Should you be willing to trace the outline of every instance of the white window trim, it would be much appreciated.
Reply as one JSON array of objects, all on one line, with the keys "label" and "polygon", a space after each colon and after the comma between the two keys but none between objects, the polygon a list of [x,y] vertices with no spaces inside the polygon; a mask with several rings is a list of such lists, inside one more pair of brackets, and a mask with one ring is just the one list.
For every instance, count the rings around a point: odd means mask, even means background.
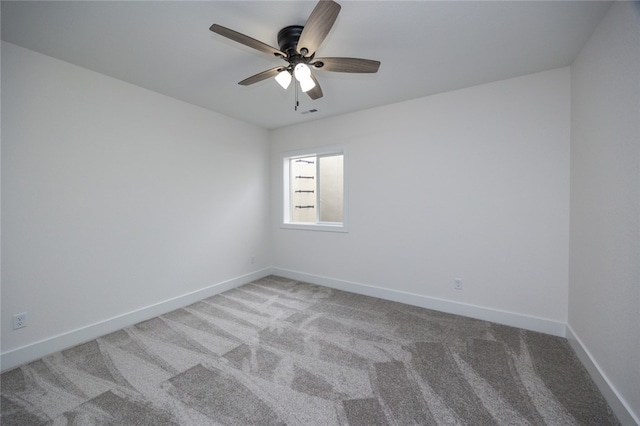
[{"label": "white window trim", "polygon": [[[348,160],[347,147],[340,145],[332,145],[323,147],[292,151],[282,153],[280,157],[282,168],[280,190],[283,197],[283,201],[282,205],[280,227],[284,229],[291,229],[348,233]],[[289,160],[292,158],[310,156],[326,156],[333,154],[343,154],[343,222],[339,223],[333,222],[302,223],[290,222],[290,195],[289,186],[290,182],[289,173]]]}]

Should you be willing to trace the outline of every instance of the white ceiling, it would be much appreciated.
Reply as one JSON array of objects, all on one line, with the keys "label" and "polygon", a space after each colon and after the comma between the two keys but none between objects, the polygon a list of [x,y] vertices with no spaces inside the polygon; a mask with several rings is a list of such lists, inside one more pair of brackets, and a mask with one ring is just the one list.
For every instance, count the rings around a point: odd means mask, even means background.
[{"label": "white ceiling", "polygon": [[[299,111],[294,111],[295,93],[292,86],[285,92],[272,78],[247,87],[239,86],[238,81],[284,62],[212,33],[208,28],[215,22],[277,47],[276,33],[287,25],[303,25],[317,2],[311,1],[80,1],[74,2],[36,1],[2,2],[2,39],[24,47],[190,103],[270,129],[324,117],[350,112],[569,65],[612,3],[593,1],[369,1],[338,0],[342,8],[334,27],[318,50],[317,57],[344,56],[380,60],[381,64],[378,74],[346,74],[315,71],[325,96],[314,102],[301,93]],[[316,108],[317,113],[301,113]]]}]

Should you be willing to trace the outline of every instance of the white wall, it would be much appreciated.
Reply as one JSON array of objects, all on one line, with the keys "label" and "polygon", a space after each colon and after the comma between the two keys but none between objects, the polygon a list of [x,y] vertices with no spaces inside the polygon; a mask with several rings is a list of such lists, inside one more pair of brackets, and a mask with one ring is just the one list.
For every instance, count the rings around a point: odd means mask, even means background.
[{"label": "white wall", "polygon": [[[298,272],[342,282],[372,286],[391,291],[423,296],[431,300],[474,305],[492,311],[509,312],[562,324],[567,321],[569,200],[569,150],[570,76],[568,67],[275,130],[270,133],[272,148],[272,188],[274,200],[281,200],[279,153],[306,147],[339,144],[348,146],[349,206],[349,234],[280,229],[281,202],[273,202],[273,265],[283,273]],[[463,279],[463,291],[453,289],[453,278]],[[414,296],[406,295],[403,300],[416,300]],[[475,314],[463,308],[459,313]]]},{"label": "white wall", "polygon": [[[459,313],[482,316],[491,311],[521,317],[554,324],[569,323],[570,336],[615,394],[637,422],[640,415],[640,134],[640,24],[638,3],[616,3],[570,69],[561,69],[493,83],[269,132],[6,43],[2,43],[2,354],[20,353],[22,348],[135,312],[193,295],[219,284],[273,270],[372,291],[419,304],[428,300],[443,307],[460,306]],[[348,145],[350,232],[345,234],[281,229],[279,152],[333,144]],[[10,330],[10,315],[27,311],[30,326],[17,331]],[[464,291],[452,290],[452,278],[463,278]],[[571,202],[571,233],[569,237],[569,198]]]},{"label": "white wall", "polygon": [[640,2],[615,2],[571,67],[572,95],[570,275],[569,294],[569,327],[614,390],[635,416],[635,422],[640,422]]},{"label": "white wall", "polygon": [[[7,43],[2,44],[2,352],[7,352],[213,286],[270,266],[268,234],[268,158],[267,131]],[[11,314],[28,312],[28,328],[12,331]]]}]

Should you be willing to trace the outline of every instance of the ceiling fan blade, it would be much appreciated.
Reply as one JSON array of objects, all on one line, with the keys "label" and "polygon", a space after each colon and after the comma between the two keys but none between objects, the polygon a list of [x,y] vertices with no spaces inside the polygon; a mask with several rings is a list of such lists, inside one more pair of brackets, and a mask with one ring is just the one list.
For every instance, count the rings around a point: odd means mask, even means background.
[{"label": "ceiling fan blade", "polygon": [[[309,17],[306,23],[298,41],[297,48],[298,52],[304,56],[308,56],[314,53],[330,31],[336,19],[341,8],[339,4],[331,0],[320,0]],[[304,48],[307,52],[302,52]]]},{"label": "ceiling fan blade", "polygon": [[323,95],[323,93],[318,81],[315,77],[316,76],[310,75],[311,79],[315,82],[315,87],[306,92],[307,95],[313,100],[320,99]]},{"label": "ceiling fan blade", "polygon": [[210,27],[211,31],[232,40],[267,54],[285,58],[287,55],[283,52],[273,47],[253,38],[228,28],[215,24]]},{"label": "ceiling fan blade", "polygon": [[311,64],[313,68],[325,71],[352,73],[375,73],[379,70],[380,63],[379,61],[366,59],[341,57],[330,57],[326,58],[318,58]]},{"label": "ceiling fan blade", "polygon": [[286,67],[275,67],[252,76],[247,78],[243,80],[238,83],[240,85],[247,86],[275,76],[280,72],[286,69]]}]

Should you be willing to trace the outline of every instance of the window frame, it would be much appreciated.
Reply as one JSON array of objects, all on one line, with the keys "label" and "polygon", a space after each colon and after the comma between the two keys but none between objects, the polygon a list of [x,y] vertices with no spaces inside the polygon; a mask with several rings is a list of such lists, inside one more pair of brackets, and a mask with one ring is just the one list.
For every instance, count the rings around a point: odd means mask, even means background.
[{"label": "window frame", "polygon": [[[348,233],[348,174],[347,147],[340,145],[333,145],[322,147],[305,149],[281,153],[280,160],[282,167],[280,191],[282,195],[281,214],[280,227],[284,229],[291,229],[321,231]],[[317,158],[322,157],[328,157],[341,154],[343,158],[343,222],[323,222],[319,221],[319,192],[316,193],[316,204],[318,208],[316,211],[316,223],[304,222],[291,222],[290,175],[290,161],[293,159],[314,156]],[[319,175],[316,184],[316,188],[319,188]]]}]

